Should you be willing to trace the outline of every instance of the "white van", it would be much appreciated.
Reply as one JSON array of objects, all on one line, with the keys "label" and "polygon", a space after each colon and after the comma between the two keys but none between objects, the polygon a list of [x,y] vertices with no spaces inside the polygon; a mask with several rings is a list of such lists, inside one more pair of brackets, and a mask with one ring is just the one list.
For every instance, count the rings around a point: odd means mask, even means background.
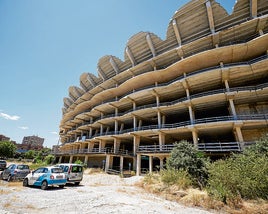
[{"label": "white van", "polygon": [[79,164],[69,163],[61,163],[56,165],[57,166],[62,168],[64,172],[67,177],[67,183],[74,183],[75,185],[79,185],[83,178],[83,166]]}]

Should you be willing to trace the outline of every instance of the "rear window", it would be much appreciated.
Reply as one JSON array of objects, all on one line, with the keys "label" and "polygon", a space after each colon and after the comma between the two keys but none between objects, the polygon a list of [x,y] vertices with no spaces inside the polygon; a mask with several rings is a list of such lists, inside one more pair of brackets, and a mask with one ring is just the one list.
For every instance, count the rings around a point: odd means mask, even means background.
[{"label": "rear window", "polygon": [[2,164],[6,164],[6,161],[2,160],[0,160],[1,165]]},{"label": "rear window", "polygon": [[74,173],[82,172],[83,168],[80,166],[72,166],[72,170],[70,170]]},{"label": "rear window", "polygon": [[29,166],[27,165],[18,165],[17,168],[18,169],[22,170],[25,169],[29,169]]},{"label": "rear window", "polygon": [[53,173],[62,173],[63,172],[62,168],[58,167],[60,168],[52,168],[51,171]]}]

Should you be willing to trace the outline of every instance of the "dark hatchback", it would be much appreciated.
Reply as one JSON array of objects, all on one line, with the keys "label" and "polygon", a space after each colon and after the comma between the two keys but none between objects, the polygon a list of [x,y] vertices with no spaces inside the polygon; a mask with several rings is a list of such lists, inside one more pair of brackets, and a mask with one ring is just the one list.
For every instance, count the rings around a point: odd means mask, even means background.
[{"label": "dark hatchback", "polygon": [[5,160],[0,160],[0,170],[2,170],[6,169],[7,163]]}]

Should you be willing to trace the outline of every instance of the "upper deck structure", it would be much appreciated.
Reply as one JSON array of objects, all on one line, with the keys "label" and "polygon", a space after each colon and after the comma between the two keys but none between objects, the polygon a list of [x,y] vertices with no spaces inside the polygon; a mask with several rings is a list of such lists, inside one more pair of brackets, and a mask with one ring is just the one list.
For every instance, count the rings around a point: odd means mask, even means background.
[{"label": "upper deck structure", "polygon": [[62,144],[56,154],[61,162],[72,162],[78,159],[82,160],[90,167],[103,167],[107,171],[111,169],[122,171],[126,169],[136,170],[138,175],[145,169],[152,172],[158,165],[161,169],[175,142],[186,140],[208,154],[214,156],[243,150],[244,146],[253,143],[268,131],[268,0],[238,0],[231,15],[218,3],[213,0],[193,0],[175,12],[167,27],[166,39],[162,40],[152,32],[140,32],[132,36],[126,44],[123,60],[111,55],[104,56],[97,62],[98,76],[88,73],[83,73],[80,77],[80,86],[70,86],[69,91],[69,97],[64,98],[64,106],[62,110],[62,119],[60,123],[60,135]]}]

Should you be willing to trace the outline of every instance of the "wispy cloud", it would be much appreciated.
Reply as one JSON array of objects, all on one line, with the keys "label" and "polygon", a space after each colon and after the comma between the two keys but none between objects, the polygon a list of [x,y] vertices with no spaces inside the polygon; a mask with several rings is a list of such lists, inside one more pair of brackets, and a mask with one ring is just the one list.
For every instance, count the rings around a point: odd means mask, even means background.
[{"label": "wispy cloud", "polygon": [[19,120],[20,117],[16,115],[12,115],[14,116],[10,115],[0,112],[0,117],[1,117],[7,120]]},{"label": "wispy cloud", "polygon": [[26,130],[30,128],[26,126],[20,126],[17,128],[23,129],[21,130]]},{"label": "wispy cloud", "polygon": [[58,135],[58,132],[54,131],[53,131],[49,133],[53,134]]}]

